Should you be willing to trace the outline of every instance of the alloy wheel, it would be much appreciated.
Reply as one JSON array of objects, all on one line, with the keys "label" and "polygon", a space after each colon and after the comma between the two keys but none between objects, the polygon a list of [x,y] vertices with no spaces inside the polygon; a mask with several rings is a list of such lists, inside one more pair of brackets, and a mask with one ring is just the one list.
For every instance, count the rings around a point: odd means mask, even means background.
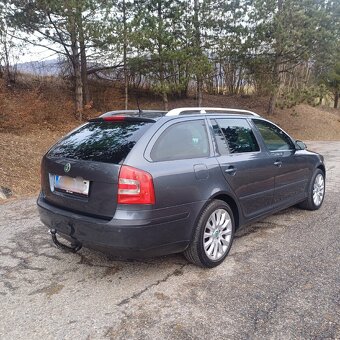
[{"label": "alloy wheel", "polygon": [[231,239],[232,231],[232,221],[230,216],[227,210],[223,209],[217,209],[209,217],[204,229],[203,238],[204,251],[208,258],[213,261],[217,261],[223,257],[228,251]]},{"label": "alloy wheel", "polygon": [[316,177],[314,182],[313,189],[313,201],[315,205],[316,206],[320,206],[322,202],[324,196],[324,192],[325,188],[324,179],[323,175],[319,173]]}]

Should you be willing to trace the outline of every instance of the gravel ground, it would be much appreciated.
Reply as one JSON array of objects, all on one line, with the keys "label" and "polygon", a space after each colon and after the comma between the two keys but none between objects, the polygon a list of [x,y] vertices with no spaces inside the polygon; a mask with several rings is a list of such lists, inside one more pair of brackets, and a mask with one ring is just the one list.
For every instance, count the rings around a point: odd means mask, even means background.
[{"label": "gravel ground", "polygon": [[327,192],[323,207],[319,211],[311,212],[291,208],[252,225],[239,232],[227,260],[220,266],[211,270],[205,270],[188,264],[181,255],[176,255],[140,261],[115,261],[102,254],[85,249],[76,254],[65,253],[52,246],[49,236],[39,220],[34,198],[15,200],[0,206],[0,339],[132,339],[183,339],[204,338],[227,339],[290,339],[294,338],[317,339],[340,339],[340,333],[340,226],[340,155],[340,142],[308,143],[310,148],[321,152],[326,156],[327,176]]}]

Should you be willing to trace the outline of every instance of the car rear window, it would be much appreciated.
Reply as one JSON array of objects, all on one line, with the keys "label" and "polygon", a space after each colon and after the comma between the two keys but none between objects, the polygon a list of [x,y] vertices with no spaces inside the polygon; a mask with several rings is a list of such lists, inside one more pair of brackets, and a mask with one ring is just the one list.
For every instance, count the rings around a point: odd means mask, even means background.
[{"label": "car rear window", "polygon": [[153,123],[147,122],[125,122],[91,122],[81,127],[74,132],[67,136],[55,145],[48,153],[48,157],[59,158],[66,158],[101,162],[117,164],[121,163],[126,157],[136,143],[144,133]]}]

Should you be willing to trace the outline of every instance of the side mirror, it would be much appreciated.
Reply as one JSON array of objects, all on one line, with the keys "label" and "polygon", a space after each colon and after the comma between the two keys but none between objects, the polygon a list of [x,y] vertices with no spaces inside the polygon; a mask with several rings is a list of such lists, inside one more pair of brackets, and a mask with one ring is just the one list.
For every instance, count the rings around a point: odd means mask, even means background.
[{"label": "side mirror", "polygon": [[299,140],[296,140],[295,145],[296,143],[297,149],[302,150],[303,150],[307,149],[307,145],[303,142]]}]

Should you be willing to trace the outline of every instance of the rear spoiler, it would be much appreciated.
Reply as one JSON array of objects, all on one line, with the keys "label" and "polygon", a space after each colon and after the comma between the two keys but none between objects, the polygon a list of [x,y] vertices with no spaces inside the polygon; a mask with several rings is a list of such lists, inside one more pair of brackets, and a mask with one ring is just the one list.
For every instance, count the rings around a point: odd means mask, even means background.
[{"label": "rear spoiler", "polygon": [[141,117],[121,116],[115,115],[113,116],[106,117],[102,117],[91,119],[90,118],[89,122],[147,122],[151,123],[155,122],[155,120],[150,118]]}]

